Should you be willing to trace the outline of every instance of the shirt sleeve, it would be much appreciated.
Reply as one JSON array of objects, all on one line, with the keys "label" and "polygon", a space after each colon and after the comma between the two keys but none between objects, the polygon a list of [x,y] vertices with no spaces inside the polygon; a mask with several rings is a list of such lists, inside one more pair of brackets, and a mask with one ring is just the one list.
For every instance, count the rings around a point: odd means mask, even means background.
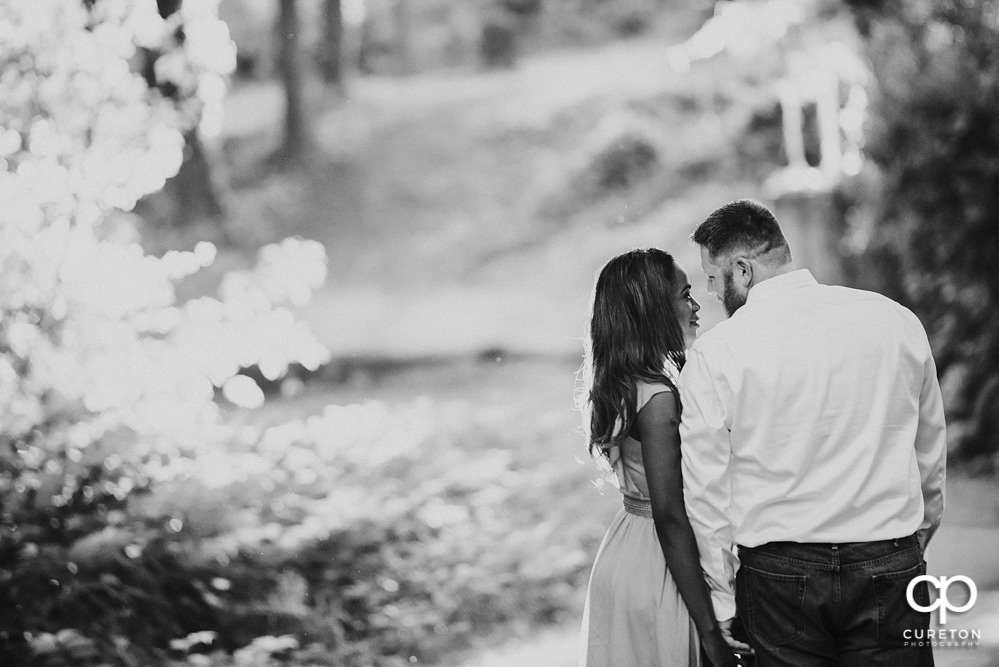
[{"label": "shirt sleeve", "polygon": [[722,399],[717,389],[718,383],[706,358],[696,345],[689,352],[678,382],[682,408],[680,429],[684,498],[690,523],[696,537],[702,566],[710,590],[717,620],[724,621],[735,617],[735,575],[738,568],[738,559],[734,551],[732,528],[729,516],[731,443]]},{"label": "shirt sleeve", "polygon": [[921,479],[921,483],[924,506],[924,516],[918,532],[919,540],[924,549],[939,525],[943,515],[945,486],[947,445],[945,420],[942,397],[932,354],[927,349],[927,357],[924,363],[923,379],[919,397],[919,414],[915,442],[916,457]]}]

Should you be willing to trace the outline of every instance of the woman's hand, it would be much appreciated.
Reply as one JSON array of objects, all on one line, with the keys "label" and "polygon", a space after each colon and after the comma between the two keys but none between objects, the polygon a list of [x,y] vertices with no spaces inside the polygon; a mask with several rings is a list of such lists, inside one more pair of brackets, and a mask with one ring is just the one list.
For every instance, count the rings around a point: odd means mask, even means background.
[{"label": "woman's hand", "polygon": [[706,637],[702,637],[701,643],[705,653],[712,667],[738,667],[740,663],[736,658],[731,647],[725,641],[720,633],[713,633]]},{"label": "woman's hand", "polygon": [[734,638],[732,630],[734,619],[727,619],[729,620],[719,622],[720,629],[722,637],[732,651],[744,655],[754,655],[754,651],[749,645]]},{"label": "woman's hand", "polygon": [[707,656],[713,666],[735,667],[750,664],[750,659],[755,653],[751,646],[734,638],[732,632],[733,619],[719,622],[718,631],[702,639],[702,645]]}]

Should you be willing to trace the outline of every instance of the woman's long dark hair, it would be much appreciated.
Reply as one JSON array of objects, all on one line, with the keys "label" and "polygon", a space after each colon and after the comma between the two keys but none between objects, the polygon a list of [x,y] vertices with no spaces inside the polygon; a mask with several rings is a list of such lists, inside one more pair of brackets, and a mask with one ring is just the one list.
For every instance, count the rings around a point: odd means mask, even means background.
[{"label": "woman's long dark hair", "polygon": [[683,329],[674,310],[674,302],[677,298],[676,263],[670,254],[660,249],[649,248],[630,251],[613,258],[600,271],[595,284],[589,332],[582,369],[585,401],[582,407],[589,420],[589,449],[592,456],[597,450],[606,455],[606,448],[620,442],[629,435],[637,416],[636,382],[664,382],[676,392],[674,381],[665,371],[667,363],[681,369],[686,359]]}]

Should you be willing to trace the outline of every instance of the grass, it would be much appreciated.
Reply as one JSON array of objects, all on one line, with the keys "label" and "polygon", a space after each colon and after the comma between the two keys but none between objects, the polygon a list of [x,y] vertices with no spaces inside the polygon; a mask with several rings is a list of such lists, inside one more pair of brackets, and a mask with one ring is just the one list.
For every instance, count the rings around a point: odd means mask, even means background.
[{"label": "grass", "polygon": [[587,455],[573,403],[576,362],[570,359],[479,359],[369,374],[338,385],[307,384],[295,397],[275,398],[257,413],[232,412],[230,418],[238,427],[262,429],[262,437],[247,445],[231,444],[227,452],[201,454],[201,474],[157,487],[152,495],[132,505],[134,515],[150,523],[179,519],[184,527],[176,537],[188,567],[203,572],[221,606],[220,641],[242,647],[254,637],[292,633],[302,642],[294,664],[309,664],[307,656],[325,645],[329,658],[342,665],[397,665],[414,658],[427,665],[446,661],[454,654],[512,637],[530,637],[541,627],[571,623],[580,615],[588,570],[604,529],[619,504],[616,493]]}]

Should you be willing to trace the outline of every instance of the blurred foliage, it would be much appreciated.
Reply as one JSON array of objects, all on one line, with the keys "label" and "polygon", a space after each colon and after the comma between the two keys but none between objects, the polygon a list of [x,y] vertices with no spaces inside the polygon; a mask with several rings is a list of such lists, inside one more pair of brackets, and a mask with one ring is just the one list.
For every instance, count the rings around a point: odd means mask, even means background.
[{"label": "blurred foliage", "polygon": [[214,459],[203,460],[199,470],[209,471],[160,489],[140,502],[135,511],[153,517],[168,511],[184,521],[183,536],[197,537],[197,543],[181,550],[194,566],[214,568],[227,583],[213,594],[225,602],[215,629],[221,645],[244,645],[258,635],[294,635],[302,642],[327,646],[327,665],[403,665],[413,656],[425,663],[502,624],[529,626],[558,619],[573,609],[589,564],[589,551],[599,536],[581,507],[587,498],[552,508],[546,499],[573,493],[593,473],[589,466],[578,466],[576,475],[567,475],[564,462],[545,449],[564,432],[568,414],[524,399],[486,407],[463,400],[436,402],[422,398],[390,406],[376,402],[324,408],[319,414],[264,429],[259,437],[224,453],[229,466],[222,472]]},{"label": "blurred foliage", "polygon": [[[198,90],[186,77],[215,81],[232,65],[228,44],[204,2],[165,21],[144,2],[98,0],[90,8],[57,0],[19,0],[0,8],[0,118],[3,153],[0,265],[6,287],[0,303],[0,439],[0,663],[7,665],[402,665],[440,655],[500,626],[526,629],[575,611],[599,532],[584,494],[592,469],[581,464],[567,475],[566,459],[547,450],[567,429],[568,406],[491,400],[331,406],[313,417],[262,427],[245,415],[265,399],[253,376],[279,384],[290,363],[316,370],[327,354],[282,304],[301,305],[325,278],[325,254],[318,244],[294,239],[262,248],[256,267],[223,275],[217,295],[178,299],[178,282],[213,263],[215,247],[205,243],[155,256],[144,254],[125,212],[178,169],[185,131],[204,118]],[[192,96],[165,97],[142,76],[138,44],[163,54]],[[524,393],[520,376],[506,394]],[[579,498],[551,507],[550,497]],[[183,20],[184,41],[172,41]]]},{"label": "blurred foliage", "polygon": [[879,288],[912,305],[926,324],[934,347],[944,389],[952,445],[963,459],[979,458],[994,468],[999,438],[999,273],[995,269],[999,256],[999,118],[994,111],[999,107],[999,4],[993,0],[973,0],[958,3],[851,0],[857,23],[865,38],[876,84],[869,124],[867,152],[882,174],[873,208],[866,224],[859,224],[856,233],[868,244],[866,260]]},{"label": "blurred foliage", "polygon": [[483,26],[479,43],[480,57],[483,65],[488,68],[508,68],[514,65],[516,58],[516,33],[514,27],[496,22],[490,22]]},{"label": "blurred foliage", "polygon": [[[242,435],[222,447],[200,451],[184,474],[162,482],[115,517],[106,529],[70,546],[46,546],[21,564],[14,579],[17,592],[31,590],[37,599],[28,604],[21,595],[19,610],[32,631],[31,648],[50,665],[77,665],[87,655],[101,656],[103,664],[396,666],[432,662],[502,628],[521,632],[578,615],[585,579],[604,521],[594,517],[593,467],[582,460],[574,466],[569,450],[553,457],[551,443],[577,441],[566,437],[576,415],[532,390],[504,402],[479,402],[498,387],[519,388],[531,372],[571,377],[569,366],[547,365],[540,369],[511,368],[487,390],[462,391],[469,398],[330,405],[309,416],[268,426],[259,419],[231,418]],[[477,385],[498,372],[492,360],[456,372]],[[283,416],[295,403],[268,407]],[[453,383],[456,369],[440,374]],[[8,651],[3,664],[16,664]]]},{"label": "blurred foliage", "polygon": [[153,646],[201,618],[191,610],[205,605],[201,595],[164,557],[123,539],[119,524],[129,499],[184,471],[194,451],[226,439],[215,393],[236,404],[253,405],[263,397],[259,388],[239,369],[257,364],[267,376],[278,377],[292,361],[315,369],[328,354],[281,304],[302,303],[325,278],[325,253],[319,244],[294,239],[262,249],[257,267],[225,276],[217,296],[177,301],[176,283],[213,262],[216,248],[206,243],[157,257],[145,255],[126,216],[139,198],[162,187],[180,166],[185,131],[212,129],[234,56],[228,33],[211,2],[191,2],[164,19],[155,3],[127,0],[70,3],[60,0],[13,0],[0,6],[0,219],[0,393],[0,653],[12,665],[33,632],[94,631],[106,639],[122,634]]},{"label": "blurred foliage", "polygon": [[[520,54],[561,47],[592,45],[650,32],[663,22],[687,21],[687,16],[710,12],[713,3],[706,0],[682,3],[675,0],[432,0],[407,0],[406,5],[408,44],[401,43],[399,4],[396,0],[367,0],[363,3],[344,2],[344,61],[363,74],[395,74],[400,72],[400,58],[406,58],[405,69],[410,73],[457,66],[512,67]],[[238,47],[238,74],[251,78],[273,77],[277,48],[275,38],[276,0],[220,0],[220,13],[231,28]],[[323,51],[321,27],[322,1],[300,0],[303,48],[317,55]]]}]

